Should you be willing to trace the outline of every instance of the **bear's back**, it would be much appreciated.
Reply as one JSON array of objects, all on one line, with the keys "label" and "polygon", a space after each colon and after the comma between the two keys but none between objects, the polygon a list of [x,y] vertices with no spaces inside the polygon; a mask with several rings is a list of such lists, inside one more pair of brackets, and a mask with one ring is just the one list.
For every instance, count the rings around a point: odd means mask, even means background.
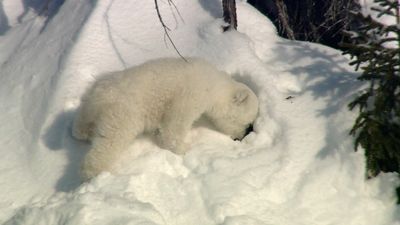
[{"label": "bear's back", "polygon": [[203,60],[195,58],[188,58],[186,63],[182,58],[162,58],[149,61],[137,66],[121,71],[114,72],[102,75],[87,92],[86,98],[97,98],[99,104],[108,104],[117,102],[122,100],[126,101],[128,95],[129,102],[142,105],[147,105],[150,103],[155,107],[159,107],[177,96],[187,99],[187,101],[208,101],[214,98],[218,97],[218,93],[227,86],[232,85],[233,81],[226,73],[220,71],[212,65]]},{"label": "bear's back", "polygon": [[[216,67],[205,61],[197,58],[188,58],[187,62],[180,58],[162,58],[149,61],[145,63],[117,73],[115,76],[122,76],[118,79],[122,90],[125,90],[145,92],[151,95],[158,93],[164,96],[169,96],[178,92],[187,91],[194,92],[198,91],[203,92],[206,90],[209,92],[213,90],[232,83],[231,79],[225,72],[219,71]],[[117,74],[122,73],[121,75]]]}]

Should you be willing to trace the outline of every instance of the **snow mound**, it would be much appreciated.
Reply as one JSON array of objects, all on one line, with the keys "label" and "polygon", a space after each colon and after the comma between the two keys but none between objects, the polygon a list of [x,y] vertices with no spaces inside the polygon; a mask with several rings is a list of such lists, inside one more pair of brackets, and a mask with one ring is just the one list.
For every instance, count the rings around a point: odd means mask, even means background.
[{"label": "snow mound", "polygon": [[279,38],[271,22],[244,1],[237,1],[238,31],[221,32],[221,1],[209,0],[190,1],[173,0],[179,12],[166,1],[159,1],[160,11],[164,20],[171,30],[170,34],[182,55],[205,58],[253,89],[260,99],[260,112],[255,125],[255,131],[239,143],[209,128],[202,120],[190,132],[191,150],[183,157],[157,147],[150,137],[140,137],[122,156],[117,166],[118,174],[104,173],[87,183],[81,183],[78,173],[81,160],[88,148],[88,144],[74,140],[70,134],[70,124],[83,91],[100,73],[131,67],[153,58],[177,55],[170,43],[166,40],[152,1],[134,1],[112,0],[93,1],[77,0],[55,1],[46,16],[40,14],[40,5],[17,4],[14,0],[3,0],[0,4],[0,18],[7,18],[7,22],[0,24],[0,121],[0,152],[0,222],[4,224],[52,225],[57,224],[203,224],[237,225],[256,224],[308,225],[312,224],[351,225],[389,225],[400,224],[394,194],[397,177],[393,174],[385,174],[368,181],[364,179],[364,158],[362,152],[353,152],[353,142],[347,134],[355,116],[345,106],[360,87],[355,74],[339,51],[311,43],[289,41]]}]

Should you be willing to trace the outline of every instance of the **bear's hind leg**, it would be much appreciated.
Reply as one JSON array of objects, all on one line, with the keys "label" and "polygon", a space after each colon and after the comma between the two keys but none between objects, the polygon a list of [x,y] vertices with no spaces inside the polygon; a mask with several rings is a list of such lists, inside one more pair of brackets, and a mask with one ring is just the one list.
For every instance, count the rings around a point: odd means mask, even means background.
[{"label": "bear's hind leg", "polygon": [[72,134],[76,139],[86,141],[90,140],[93,131],[95,116],[95,112],[93,112],[89,111],[89,107],[85,104],[83,103],[78,109],[78,110],[73,121],[72,128]]},{"label": "bear's hind leg", "polygon": [[81,175],[83,180],[87,180],[98,175],[99,174],[104,171],[112,172],[115,163],[123,151],[127,150],[132,140],[132,134],[128,137],[124,136],[124,133],[119,136],[108,137],[96,136],[92,141],[92,147],[87,154],[84,159],[81,169]]},{"label": "bear's hind leg", "polygon": [[113,120],[104,120],[99,122],[93,132],[92,146],[84,159],[81,170],[81,175],[84,181],[96,176],[103,171],[113,172],[113,166],[123,151],[127,150],[133,139],[142,131],[140,127],[134,127],[126,121],[117,119],[114,114]]}]

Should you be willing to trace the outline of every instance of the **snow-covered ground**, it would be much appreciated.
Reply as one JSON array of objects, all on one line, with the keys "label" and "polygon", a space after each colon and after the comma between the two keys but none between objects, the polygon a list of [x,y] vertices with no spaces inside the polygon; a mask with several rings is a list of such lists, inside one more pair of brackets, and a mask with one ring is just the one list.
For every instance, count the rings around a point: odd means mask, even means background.
[{"label": "snow-covered ground", "polygon": [[87,183],[81,183],[78,174],[80,163],[89,145],[75,140],[70,136],[70,124],[82,92],[100,73],[117,70],[136,65],[150,59],[167,56],[178,56],[166,39],[156,13],[153,1],[133,0],[103,0],[99,1],[77,0],[53,1],[48,10],[43,8],[40,1],[4,0],[0,2],[0,132],[0,223],[12,225],[22,224],[43,225],[133,224],[254,225],[400,225],[399,209],[395,204],[394,190],[398,178],[393,174],[382,174],[371,180],[365,180],[363,151],[354,152],[352,139],[347,135],[356,115],[348,111],[346,105],[360,87],[355,74],[339,51],[321,45],[283,40],[278,37],[272,23],[245,2],[237,1],[238,31],[221,32],[221,5],[219,0],[174,0],[179,12],[166,1],[158,1],[162,17],[171,30],[172,38],[182,55],[202,57],[231,74],[234,78],[247,84],[256,92],[261,102],[259,115],[254,132],[238,143],[200,123],[190,133],[191,150],[183,157],[157,147],[149,137],[140,137],[122,156],[117,166],[118,174],[104,173]]}]

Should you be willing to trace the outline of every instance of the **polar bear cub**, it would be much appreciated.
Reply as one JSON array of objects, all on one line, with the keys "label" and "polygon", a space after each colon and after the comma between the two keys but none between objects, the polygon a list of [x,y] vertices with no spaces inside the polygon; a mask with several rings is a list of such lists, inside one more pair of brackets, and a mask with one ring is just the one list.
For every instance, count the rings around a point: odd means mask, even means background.
[{"label": "polar bear cub", "polygon": [[217,129],[235,139],[242,139],[246,131],[256,118],[258,111],[258,100],[255,94],[247,86],[232,79],[224,72],[218,70],[210,64],[200,59],[189,58],[187,63],[179,58],[164,58],[150,61],[138,66],[125,70],[104,75],[96,81],[86,92],[83,97],[73,124],[72,132],[74,137],[78,139],[91,141],[91,148],[84,159],[81,173],[84,179],[89,179],[104,171],[111,171],[113,163],[124,149],[128,148],[133,139],[138,135],[145,132],[156,133],[159,146],[172,151],[177,154],[184,154],[188,149],[183,140],[194,122],[201,116],[205,116],[214,124]]}]

